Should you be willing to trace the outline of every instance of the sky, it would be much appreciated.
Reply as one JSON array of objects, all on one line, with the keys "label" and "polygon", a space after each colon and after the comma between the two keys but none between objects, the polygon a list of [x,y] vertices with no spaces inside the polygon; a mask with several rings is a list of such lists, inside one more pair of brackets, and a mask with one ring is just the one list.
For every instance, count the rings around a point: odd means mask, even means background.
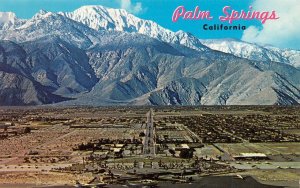
[{"label": "sky", "polygon": [[[140,18],[152,20],[164,27],[174,31],[182,30],[191,33],[200,38],[230,38],[241,39],[245,41],[273,45],[278,47],[300,49],[300,18],[300,0],[0,0],[0,11],[4,12],[8,11],[15,12],[19,18],[30,18],[41,9],[54,12],[65,11],[72,11],[84,5],[101,5],[114,8],[123,8]],[[231,6],[232,9],[240,11],[242,9],[249,11],[249,6],[253,6],[252,10],[270,11],[275,10],[280,18],[277,20],[269,20],[264,24],[256,20],[238,21],[234,21],[232,25],[237,25],[239,24],[247,26],[247,30],[233,31],[217,31],[203,30],[203,25],[206,24],[212,25],[217,24],[222,24],[230,25],[219,21],[218,17],[223,14],[222,10],[224,6]],[[171,18],[175,9],[182,5],[188,10],[194,10],[195,6],[199,6],[201,10],[209,10],[214,18],[212,21],[204,20],[180,20],[174,23]]]}]

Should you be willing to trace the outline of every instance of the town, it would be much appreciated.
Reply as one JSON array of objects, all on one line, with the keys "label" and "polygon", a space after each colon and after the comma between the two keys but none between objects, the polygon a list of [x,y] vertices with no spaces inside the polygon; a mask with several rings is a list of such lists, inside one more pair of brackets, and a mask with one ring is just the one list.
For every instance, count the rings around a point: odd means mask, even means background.
[{"label": "town", "polygon": [[237,187],[274,187],[297,186],[300,170],[300,107],[258,106],[204,106],[202,107],[69,107],[6,107],[0,108],[0,187],[17,187],[17,185],[25,185],[31,187],[56,186],[83,187],[168,187],[173,186],[195,187],[205,185],[219,186],[223,185],[230,188],[233,183]]}]

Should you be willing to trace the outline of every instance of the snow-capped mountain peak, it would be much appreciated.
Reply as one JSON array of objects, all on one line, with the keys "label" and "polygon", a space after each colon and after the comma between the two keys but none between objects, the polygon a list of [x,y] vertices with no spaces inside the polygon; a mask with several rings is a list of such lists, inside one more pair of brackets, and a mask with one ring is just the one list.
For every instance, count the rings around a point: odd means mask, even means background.
[{"label": "snow-capped mountain peak", "polygon": [[[184,45],[190,48],[202,51],[206,49],[206,47],[202,45],[199,39],[195,37],[181,31],[176,33],[159,25],[155,22],[150,20],[144,20],[137,17],[123,9],[118,9],[108,8],[101,6],[84,6],[72,12],[65,12],[67,13],[60,12],[60,14],[82,23],[96,30],[109,30],[126,32],[137,33],[143,34],[160,40],[165,42]],[[191,40],[187,40],[187,37],[191,37]]]},{"label": "snow-capped mountain peak", "polygon": [[32,18],[33,19],[39,19],[44,18],[53,14],[52,12],[49,12],[45,10],[42,9],[38,11]]},{"label": "snow-capped mountain peak", "polygon": [[128,13],[126,10],[122,9],[116,9],[108,8],[101,6],[83,6],[73,12],[67,12],[65,13],[61,12],[59,13],[79,22],[83,23],[96,30],[112,30],[132,32],[138,32],[139,27],[141,20],[133,15]]},{"label": "snow-capped mountain peak", "polygon": [[35,28],[37,31],[42,28],[39,27],[40,23],[46,20],[47,21],[50,23],[55,20],[59,20],[56,18],[62,15],[60,15],[52,12],[48,12],[44,10],[41,10],[35,14],[32,18],[25,21],[21,26],[16,29],[20,30],[25,29],[31,27]]}]

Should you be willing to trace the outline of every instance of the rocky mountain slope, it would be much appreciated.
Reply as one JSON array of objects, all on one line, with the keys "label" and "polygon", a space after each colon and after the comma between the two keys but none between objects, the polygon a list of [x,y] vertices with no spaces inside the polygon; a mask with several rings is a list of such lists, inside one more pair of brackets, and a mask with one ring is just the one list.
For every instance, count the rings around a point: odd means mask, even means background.
[{"label": "rocky mountain slope", "polygon": [[34,105],[51,103],[55,103],[69,99],[58,95],[53,94],[53,88],[45,86],[35,80],[31,75],[31,71],[28,64],[26,62],[26,53],[23,48],[19,45],[12,42],[6,41],[1,41],[0,44],[0,105]]}]

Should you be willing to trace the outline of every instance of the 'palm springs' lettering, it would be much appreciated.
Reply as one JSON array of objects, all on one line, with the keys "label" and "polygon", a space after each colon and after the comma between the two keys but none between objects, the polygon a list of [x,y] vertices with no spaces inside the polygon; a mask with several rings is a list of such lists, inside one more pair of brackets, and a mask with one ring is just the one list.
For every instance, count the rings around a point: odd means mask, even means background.
[{"label": "'palm springs' lettering", "polygon": [[[270,11],[252,11],[252,6],[250,6],[248,11],[242,10],[238,11],[233,9],[229,6],[225,6],[223,9],[223,16],[219,16],[219,20],[223,22],[227,22],[231,24],[236,20],[260,20],[262,24],[266,23],[267,20],[274,20],[279,19],[279,18],[274,10],[269,12]],[[199,6],[196,6],[194,10],[192,11],[187,11],[184,6],[180,6],[175,9],[173,13],[172,20],[173,22],[177,22],[180,18],[184,20],[212,20],[214,16],[211,16],[211,12],[208,10],[204,11],[200,10]]]}]

